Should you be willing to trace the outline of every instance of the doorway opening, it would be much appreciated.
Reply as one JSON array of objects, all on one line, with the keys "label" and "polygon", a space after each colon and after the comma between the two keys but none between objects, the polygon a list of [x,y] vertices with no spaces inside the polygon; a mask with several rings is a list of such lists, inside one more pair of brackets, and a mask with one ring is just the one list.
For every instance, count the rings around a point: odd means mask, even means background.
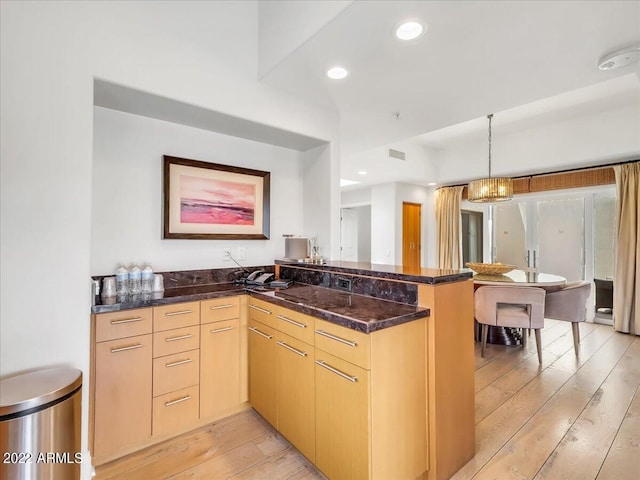
[{"label": "doorway opening", "polygon": [[467,262],[480,263],[483,261],[483,213],[478,211],[461,210],[461,219],[462,223],[461,227],[463,266],[467,264]]},{"label": "doorway opening", "polygon": [[341,208],[341,236],[340,257],[341,261],[366,262],[371,262],[371,205],[364,205],[355,207]]}]

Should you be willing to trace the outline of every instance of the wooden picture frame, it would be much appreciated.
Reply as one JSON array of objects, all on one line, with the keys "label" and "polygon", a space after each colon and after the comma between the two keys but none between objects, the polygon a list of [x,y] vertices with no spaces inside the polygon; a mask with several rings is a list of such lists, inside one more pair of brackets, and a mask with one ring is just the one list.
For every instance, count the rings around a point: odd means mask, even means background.
[{"label": "wooden picture frame", "polygon": [[270,217],[269,213],[270,201],[270,172],[218,164],[164,155],[163,160],[163,239],[269,239]]}]

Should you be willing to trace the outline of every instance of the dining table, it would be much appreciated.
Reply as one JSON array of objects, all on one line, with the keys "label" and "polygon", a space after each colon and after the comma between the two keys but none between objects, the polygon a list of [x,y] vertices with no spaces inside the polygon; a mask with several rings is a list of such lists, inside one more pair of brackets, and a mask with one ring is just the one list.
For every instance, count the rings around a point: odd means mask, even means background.
[{"label": "dining table", "polygon": [[[533,271],[515,270],[497,275],[492,275],[475,273],[473,277],[474,289],[484,286],[538,287],[550,291],[561,289],[566,285],[567,281],[565,277],[558,275]],[[521,335],[516,328],[505,327],[489,326],[487,338],[487,343],[506,345],[519,345],[523,342]],[[481,339],[480,326],[476,321],[476,327],[475,334],[478,341]]]}]

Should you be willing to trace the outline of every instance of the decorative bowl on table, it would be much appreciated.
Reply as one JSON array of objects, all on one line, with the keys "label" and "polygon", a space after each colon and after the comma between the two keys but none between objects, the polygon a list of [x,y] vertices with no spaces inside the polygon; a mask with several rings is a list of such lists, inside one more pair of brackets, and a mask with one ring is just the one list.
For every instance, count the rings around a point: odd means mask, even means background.
[{"label": "decorative bowl on table", "polygon": [[482,275],[502,275],[511,271],[517,268],[515,265],[510,265],[499,263],[479,263],[467,262],[466,266],[475,272]]}]

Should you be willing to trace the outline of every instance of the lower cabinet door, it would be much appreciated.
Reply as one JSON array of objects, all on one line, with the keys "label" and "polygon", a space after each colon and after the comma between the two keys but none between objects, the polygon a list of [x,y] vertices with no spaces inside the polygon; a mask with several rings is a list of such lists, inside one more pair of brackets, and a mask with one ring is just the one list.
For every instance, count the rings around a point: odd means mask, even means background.
[{"label": "lower cabinet door", "polygon": [[159,396],[153,399],[153,436],[168,434],[180,431],[187,427],[196,423],[199,417],[199,387],[196,385]]},{"label": "lower cabinet door", "polygon": [[200,356],[200,418],[214,417],[239,405],[240,401],[240,342],[239,318],[201,325],[200,337],[201,341]]},{"label": "lower cabinet door", "polygon": [[94,442],[92,455],[97,458],[107,457],[143,442],[151,437],[152,359],[152,334],[96,343],[95,350]]},{"label": "lower cabinet door", "polygon": [[249,400],[252,407],[272,425],[277,428],[277,367],[275,330],[250,318],[248,335],[249,343]]},{"label": "lower cabinet door", "polygon": [[370,372],[316,348],[315,357],[316,426],[316,465],[329,479],[351,479],[356,480],[370,478],[370,424],[369,420],[370,404]]},{"label": "lower cabinet door", "polygon": [[314,348],[308,344],[282,333],[277,333],[277,363],[278,369],[277,378],[278,386],[277,395],[278,409],[277,414],[278,422],[277,429],[286,438],[311,462],[315,462],[315,391],[314,368]]}]

